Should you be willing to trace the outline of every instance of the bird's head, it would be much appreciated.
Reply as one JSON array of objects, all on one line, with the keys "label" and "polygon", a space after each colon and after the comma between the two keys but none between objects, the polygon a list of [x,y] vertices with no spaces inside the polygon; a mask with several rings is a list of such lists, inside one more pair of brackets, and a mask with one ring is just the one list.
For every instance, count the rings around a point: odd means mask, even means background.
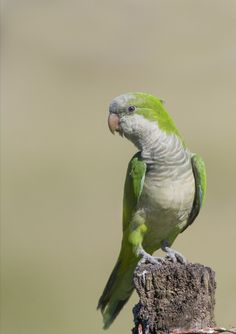
[{"label": "bird's head", "polygon": [[113,99],[109,107],[108,127],[113,134],[117,132],[122,136],[124,136],[135,144],[139,149],[142,145],[142,141],[154,131],[163,131],[167,133],[179,135],[178,131],[172,119],[164,108],[163,101],[151,95],[146,93],[133,92],[121,95]]}]

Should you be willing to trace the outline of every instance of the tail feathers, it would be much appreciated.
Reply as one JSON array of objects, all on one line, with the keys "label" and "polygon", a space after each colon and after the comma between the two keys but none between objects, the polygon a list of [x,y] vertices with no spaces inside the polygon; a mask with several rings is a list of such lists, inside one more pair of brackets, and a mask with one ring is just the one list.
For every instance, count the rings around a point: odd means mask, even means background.
[{"label": "tail feathers", "polygon": [[124,259],[120,256],[109,278],[102,295],[99,300],[97,308],[101,310],[103,317],[104,329],[107,329],[111,324],[119,313],[123,306],[127,302],[131,295],[133,290],[133,273],[137,264],[137,259],[133,257]]},{"label": "tail feathers", "polygon": [[108,329],[109,327],[115,319],[125,304],[128,300],[132,292],[132,289],[131,292],[129,296],[126,299],[122,300],[114,301],[109,303],[109,305],[103,314],[103,320],[104,326],[103,324],[103,329]]},{"label": "tail feathers", "polygon": [[106,307],[111,296],[111,291],[114,285],[115,280],[116,282],[116,277],[117,277],[121,262],[119,259],[118,260],[110,276],[102,294],[99,300],[98,304],[97,309],[101,309],[102,314],[103,312]]}]

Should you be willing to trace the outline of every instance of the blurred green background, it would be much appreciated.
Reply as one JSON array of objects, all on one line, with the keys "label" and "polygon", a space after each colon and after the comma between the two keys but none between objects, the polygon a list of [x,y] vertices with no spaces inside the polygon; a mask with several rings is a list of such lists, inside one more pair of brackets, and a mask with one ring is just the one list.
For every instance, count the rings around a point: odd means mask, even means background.
[{"label": "blurred green background", "polygon": [[[26,334],[103,333],[101,316],[96,310],[96,304],[117,257],[121,238],[122,192],[127,163],[135,149],[129,142],[109,133],[107,126],[108,104],[113,97],[128,91],[147,91],[162,98],[192,151],[200,153],[206,161],[208,174],[208,191],[206,205],[196,223],[177,239],[174,246],[191,260],[212,266],[217,274],[217,294],[216,317],[219,326],[236,325],[236,281],[235,248],[236,226],[235,211],[236,131],[236,0],[172,0],[72,1],[4,1],[2,16],[2,175],[2,318],[1,325],[3,334]],[[138,300],[135,294],[110,329],[109,333],[129,333],[132,326],[132,307]]]}]

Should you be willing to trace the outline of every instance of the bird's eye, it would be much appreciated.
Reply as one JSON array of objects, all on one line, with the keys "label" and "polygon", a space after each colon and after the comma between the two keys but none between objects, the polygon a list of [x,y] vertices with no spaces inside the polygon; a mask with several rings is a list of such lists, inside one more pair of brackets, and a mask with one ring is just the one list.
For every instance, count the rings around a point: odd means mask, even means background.
[{"label": "bird's eye", "polygon": [[128,109],[129,112],[133,112],[136,108],[136,107],[132,105],[133,106],[129,106]]}]

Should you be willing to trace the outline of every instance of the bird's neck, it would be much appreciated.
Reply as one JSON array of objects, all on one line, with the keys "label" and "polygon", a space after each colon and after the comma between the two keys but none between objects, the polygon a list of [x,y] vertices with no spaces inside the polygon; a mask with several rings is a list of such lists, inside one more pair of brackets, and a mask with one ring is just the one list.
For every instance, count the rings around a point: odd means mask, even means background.
[{"label": "bird's neck", "polygon": [[188,167],[190,163],[190,152],[184,148],[183,144],[180,138],[174,134],[168,134],[158,128],[156,130],[145,134],[139,142],[139,149],[141,150],[141,154],[142,158],[150,168],[159,170],[163,169],[166,171],[168,170],[170,174],[175,173],[178,168]]}]

